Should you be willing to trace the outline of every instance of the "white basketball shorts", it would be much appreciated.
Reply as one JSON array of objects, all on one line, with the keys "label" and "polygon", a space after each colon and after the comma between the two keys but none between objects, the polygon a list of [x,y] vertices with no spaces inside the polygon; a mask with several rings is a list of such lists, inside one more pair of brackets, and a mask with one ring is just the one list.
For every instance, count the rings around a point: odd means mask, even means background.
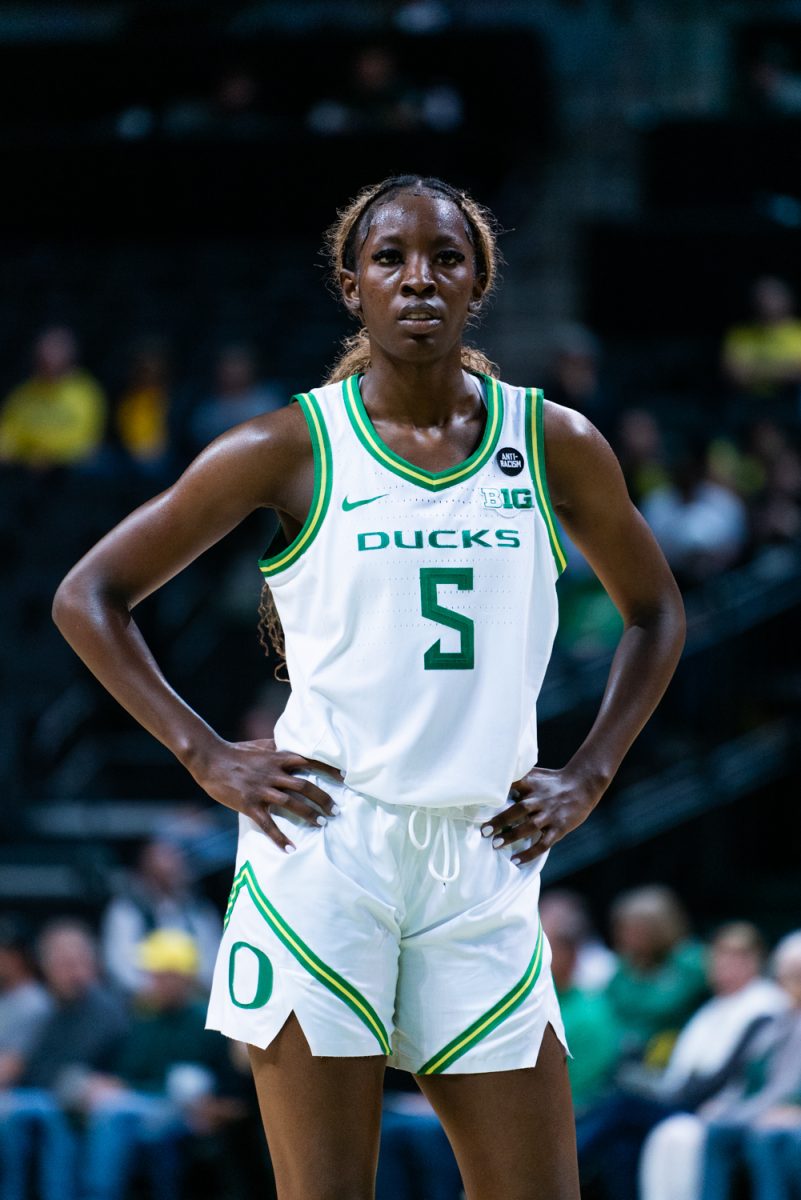
[{"label": "white basketball shorts", "polygon": [[509,861],[514,849],[495,850],[479,828],[499,807],[420,809],[382,803],[358,793],[325,775],[308,775],[331,796],[341,811],[320,829],[284,813],[273,817],[298,848],[286,855],[249,819],[241,815],[237,865],[212,987],[206,1027],[265,1049],[294,1010],[313,1055],[350,1057],[384,1054],[391,1065],[419,1074],[487,1072],[535,1066],[545,1027],[550,1023],[565,1046],[565,1036],[550,972],[550,951],[537,915],[541,861],[519,867]]}]

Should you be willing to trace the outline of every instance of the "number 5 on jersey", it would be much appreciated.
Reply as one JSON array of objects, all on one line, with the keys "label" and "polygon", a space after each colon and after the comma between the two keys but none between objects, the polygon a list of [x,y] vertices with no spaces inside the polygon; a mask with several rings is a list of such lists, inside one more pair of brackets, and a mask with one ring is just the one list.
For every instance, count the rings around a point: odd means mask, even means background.
[{"label": "number 5 on jersey", "polygon": [[439,639],[424,652],[424,666],[425,670],[473,670],[475,663],[475,632],[473,620],[441,605],[438,600],[438,587],[443,586],[455,587],[460,591],[473,591],[473,568],[420,568],[421,608],[424,617],[458,632],[460,636],[460,648],[455,651],[443,651]]}]

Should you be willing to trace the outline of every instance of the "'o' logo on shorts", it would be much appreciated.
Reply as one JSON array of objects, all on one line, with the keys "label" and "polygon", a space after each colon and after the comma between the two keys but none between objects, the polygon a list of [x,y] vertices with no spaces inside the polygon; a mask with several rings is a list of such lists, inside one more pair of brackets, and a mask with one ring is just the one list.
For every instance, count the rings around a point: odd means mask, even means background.
[{"label": "'o' logo on shorts", "polygon": [[[240,941],[233,944],[230,951],[228,981],[230,998],[236,1007],[244,1009],[254,1009],[262,1007],[268,1002],[273,990],[273,968],[269,958],[262,950],[246,942]],[[252,997],[244,1000],[239,998],[243,993]]]},{"label": "'o' logo on shorts", "polygon": [[502,472],[510,477],[518,474],[523,470],[524,464],[524,460],[522,455],[517,449],[506,447],[499,450],[496,455],[496,460]]}]

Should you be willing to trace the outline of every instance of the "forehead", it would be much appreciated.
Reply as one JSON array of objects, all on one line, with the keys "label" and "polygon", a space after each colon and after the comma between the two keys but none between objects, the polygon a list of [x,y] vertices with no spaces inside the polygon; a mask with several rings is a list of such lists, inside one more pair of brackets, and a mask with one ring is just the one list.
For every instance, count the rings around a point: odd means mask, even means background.
[{"label": "forehead", "polygon": [[458,206],[446,197],[423,191],[417,192],[405,191],[377,205],[369,215],[369,226],[364,240],[365,244],[379,238],[393,237],[403,240],[418,240],[451,239],[471,245],[465,218]]}]

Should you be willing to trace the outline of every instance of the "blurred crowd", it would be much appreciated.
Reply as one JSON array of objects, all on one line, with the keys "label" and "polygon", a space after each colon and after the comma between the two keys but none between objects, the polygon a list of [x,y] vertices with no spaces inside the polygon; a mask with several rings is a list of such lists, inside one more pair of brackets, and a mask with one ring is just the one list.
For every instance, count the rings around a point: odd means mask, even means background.
[{"label": "blurred crowd", "polygon": [[143,846],[137,861],[103,911],[98,932],[74,916],[52,917],[35,934],[26,921],[7,913],[0,920],[0,1195],[5,1200],[24,1200],[29,1196],[122,1200],[135,1177],[147,1182],[152,1197],[173,1200],[183,1194],[192,1170],[207,1172],[214,1181],[215,1196],[245,1197],[249,1156],[262,1154],[244,1049],[205,1031],[205,1002],[222,925],[215,907],[201,896],[189,879],[186,857],[178,844],[156,839]]},{"label": "blurred crowd", "polygon": [[[221,926],[218,913],[192,882],[181,845],[161,837],[145,844],[100,916],[97,931],[73,916],[50,917],[37,931],[12,913],[0,917],[0,1200],[119,1200],[140,1193],[162,1200],[208,1195],[233,1200],[250,1195],[254,1170],[270,1195],[270,1178],[244,1047],[204,1029],[206,1000]],[[747,1180],[753,1200],[790,1200],[801,1173],[801,929],[781,937],[769,956],[761,930],[743,919],[721,924],[706,942],[694,937],[680,899],[666,887],[653,885],[622,893],[607,914],[609,945],[601,938],[579,893],[546,889],[540,914],[552,951],[552,969],[572,1056],[569,1061],[584,1195],[606,1200],[728,1200]],[[408,1078],[390,1070],[387,1077],[377,1200],[459,1200],[459,1173],[438,1120]]]}]

